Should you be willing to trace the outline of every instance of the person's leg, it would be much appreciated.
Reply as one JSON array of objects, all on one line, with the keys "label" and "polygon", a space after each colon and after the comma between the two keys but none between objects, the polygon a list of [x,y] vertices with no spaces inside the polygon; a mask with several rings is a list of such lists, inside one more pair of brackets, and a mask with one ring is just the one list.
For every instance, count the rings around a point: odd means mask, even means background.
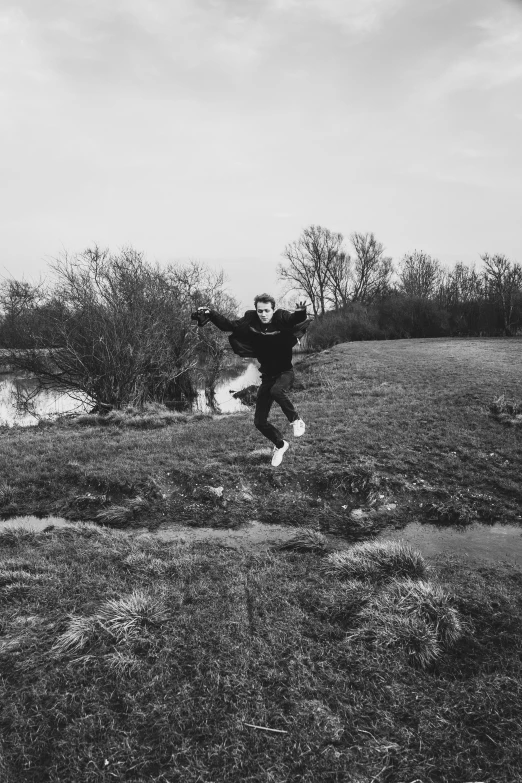
[{"label": "person's leg", "polygon": [[258,430],[278,448],[282,448],[284,444],[284,440],[281,433],[275,426],[268,422],[268,416],[274,399],[271,393],[271,389],[274,383],[274,379],[270,377],[262,377],[262,383],[258,390],[254,420],[254,424]]},{"label": "person's leg", "polygon": [[301,419],[288,395],[293,385],[295,377],[293,370],[283,372],[279,375],[271,387],[270,392],[271,398],[278,403],[286,417],[291,423]]}]

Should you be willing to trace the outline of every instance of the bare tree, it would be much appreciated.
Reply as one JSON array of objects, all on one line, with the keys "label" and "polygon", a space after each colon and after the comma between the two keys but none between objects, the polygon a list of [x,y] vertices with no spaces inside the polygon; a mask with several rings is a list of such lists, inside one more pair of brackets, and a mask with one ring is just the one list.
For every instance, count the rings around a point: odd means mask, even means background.
[{"label": "bare tree", "polygon": [[[166,273],[173,286],[177,290],[182,301],[190,301],[192,310],[200,306],[207,306],[230,318],[236,317],[238,305],[235,299],[226,292],[225,287],[226,279],[223,271],[214,271],[197,261],[191,261],[183,265],[171,265],[167,267]],[[208,329],[197,329],[198,343],[198,353],[201,360],[198,367],[198,383],[205,386],[208,393],[212,395],[224,363],[225,355],[229,352],[230,346],[226,335],[218,330]]]},{"label": "bare tree", "polygon": [[368,304],[384,294],[389,290],[392,271],[392,259],[384,255],[384,246],[377,241],[373,233],[363,233],[354,232],[350,237],[355,250],[355,256],[352,273],[353,286],[351,296],[352,301],[357,301]]},{"label": "bare tree", "polygon": [[520,264],[510,261],[502,254],[491,255],[485,253],[481,258],[484,263],[484,275],[487,292],[499,304],[505,336],[512,336],[517,322],[513,317],[516,305],[522,297],[522,268]]},{"label": "bare tree", "polygon": [[66,390],[93,401],[100,408],[120,407],[130,404],[141,406],[152,401],[165,402],[193,394],[191,371],[197,366],[201,345],[199,333],[191,324],[190,315],[202,283],[208,283],[205,298],[211,298],[213,282],[218,286],[212,292],[220,297],[219,280],[204,279],[203,271],[199,269],[197,290],[187,270],[170,267],[165,271],[147,262],[142,254],[129,247],[114,255],[95,246],[76,256],[64,256],[53,263],[54,280],[43,302],[34,307],[30,322],[34,348],[30,350],[10,352],[9,363],[36,374],[41,388]]},{"label": "bare tree", "polygon": [[352,296],[352,276],[351,272],[352,262],[351,256],[342,250],[332,260],[329,266],[328,273],[328,279],[327,298],[329,303],[337,310],[344,308],[351,300]]},{"label": "bare tree", "polygon": [[423,299],[432,299],[437,291],[441,278],[441,270],[439,261],[433,258],[424,252],[415,250],[413,253],[404,255],[399,271],[400,289],[408,296]]},{"label": "bare tree", "polygon": [[[324,227],[313,225],[304,230],[300,238],[286,246],[283,255],[287,263],[279,266],[279,274],[281,279],[291,283],[293,290],[302,291],[310,299],[313,311],[315,316],[324,314],[330,300],[335,298],[332,288],[332,273],[337,264],[339,272],[343,267],[340,258],[341,254],[346,258],[342,250],[343,234],[332,232]],[[340,295],[340,289],[336,294]]]},{"label": "bare tree", "polygon": [[483,298],[484,294],[483,278],[473,267],[469,267],[458,261],[452,270],[446,272],[441,270],[441,274],[439,280],[439,287],[437,296],[441,305],[445,307],[452,307],[473,302],[477,302]]},{"label": "bare tree", "polygon": [[[7,279],[0,282],[0,346],[11,343],[15,340],[19,348],[31,347],[31,339],[28,333],[28,318],[36,305],[40,302],[42,294],[42,283],[34,285],[23,280]],[[25,329],[20,328],[23,322]]]}]

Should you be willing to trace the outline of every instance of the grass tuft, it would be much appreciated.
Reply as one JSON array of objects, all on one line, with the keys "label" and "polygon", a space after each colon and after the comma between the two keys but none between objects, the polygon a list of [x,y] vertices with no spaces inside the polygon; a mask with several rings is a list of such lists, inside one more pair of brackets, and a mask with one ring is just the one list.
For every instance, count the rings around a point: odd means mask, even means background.
[{"label": "grass tuft", "polygon": [[58,655],[81,652],[92,639],[97,627],[96,617],[82,617],[72,616],[66,631],[62,633],[54,644],[52,649]]},{"label": "grass tuft", "polygon": [[397,541],[357,543],[347,551],[334,552],[327,556],[322,565],[323,573],[342,579],[357,579],[380,580],[392,577],[403,577],[420,578],[424,577],[427,571],[427,566],[421,554],[408,545]]},{"label": "grass tuft", "polygon": [[145,627],[160,626],[169,618],[169,612],[163,600],[160,596],[152,594],[142,590],[135,590],[130,594],[119,599],[111,599],[102,605],[95,616],[97,621],[105,627],[118,639],[125,638]]},{"label": "grass tuft", "polygon": [[453,646],[460,638],[462,634],[462,624],[457,610],[453,605],[453,600],[444,590],[441,586],[430,581],[406,579],[404,580],[394,580],[376,599],[376,606],[389,613],[395,612],[410,616],[417,615],[433,626],[441,643],[449,647]]},{"label": "grass tuft", "polygon": [[133,518],[133,510],[127,506],[119,505],[113,505],[98,512],[95,519],[102,524],[111,527],[123,527]]},{"label": "grass tuft", "polygon": [[330,590],[324,593],[321,602],[321,611],[333,620],[339,622],[344,622],[353,620],[369,602],[373,598],[376,588],[367,581],[351,579],[335,585],[335,590]]},{"label": "grass tuft", "polygon": [[327,551],[327,537],[318,531],[311,528],[303,528],[290,539],[280,544],[278,548],[282,550],[288,550],[302,552],[312,552],[323,553]]},{"label": "grass tuft", "polygon": [[522,401],[513,399],[508,399],[505,395],[501,395],[488,406],[490,412],[496,420],[504,425],[514,427],[522,426]]},{"label": "grass tuft", "polygon": [[507,414],[511,416],[517,416],[522,414],[522,401],[507,399],[505,395],[501,395],[489,405],[489,410],[495,415]]},{"label": "grass tuft", "polygon": [[97,641],[104,641],[112,645],[128,642],[139,637],[142,631],[152,627],[159,627],[169,618],[170,614],[162,596],[141,590],[137,590],[119,599],[110,599],[103,604],[95,614],[85,617],[72,616],[66,631],[62,633],[53,646],[53,651],[58,655],[82,652],[87,646],[92,648]]},{"label": "grass tuft", "polygon": [[457,610],[452,604],[452,600],[439,585],[427,581],[403,580],[394,579],[384,590],[379,592],[364,606],[359,615],[360,626],[347,637],[347,642],[362,641],[370,645],[393,649],[401,649],[411,663],[423,669],[429,668],[440,658],[443,650],[451,648],[462,637],[462,623]]}]

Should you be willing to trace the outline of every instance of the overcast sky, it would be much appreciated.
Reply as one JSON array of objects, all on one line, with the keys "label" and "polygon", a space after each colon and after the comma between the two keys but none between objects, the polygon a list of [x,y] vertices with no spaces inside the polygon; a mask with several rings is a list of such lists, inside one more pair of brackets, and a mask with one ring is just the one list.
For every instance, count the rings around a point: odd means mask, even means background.
[{"label": "overcast sky", "polygon": [[516,0],[75,0],[0,0],[0,275],[31,278],[45,272],[48,260],[66,250],[72,254],[94,243],[114,250],[129,244],[159,263],[191,258],[225,269],[230,291],[246,306],[259,290],[280,291],[276,269],[284,249],[312,222],[343,233],[373,231],[395,261],[411,250],[422,249],[450,266],[457,260],[474,264],[483,252],[501,252],[522,263],[522,1]]}]

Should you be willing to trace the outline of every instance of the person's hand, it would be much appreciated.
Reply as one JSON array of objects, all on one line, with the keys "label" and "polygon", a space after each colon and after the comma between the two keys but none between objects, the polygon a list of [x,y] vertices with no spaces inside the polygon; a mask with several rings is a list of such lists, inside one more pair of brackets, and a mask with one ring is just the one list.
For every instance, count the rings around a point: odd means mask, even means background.
[{"label": "person's hand", "polygon": [[295,308],[296,309],[298,310],[307,308],[307,303],[305,300],[301,300],[296,303]]},{"label": "person's hand", "polygon": [[202,306],[203,307],[198,307],[197,310],[198,313],[203,313],[208,314],[210,311],[208,307]]}]

